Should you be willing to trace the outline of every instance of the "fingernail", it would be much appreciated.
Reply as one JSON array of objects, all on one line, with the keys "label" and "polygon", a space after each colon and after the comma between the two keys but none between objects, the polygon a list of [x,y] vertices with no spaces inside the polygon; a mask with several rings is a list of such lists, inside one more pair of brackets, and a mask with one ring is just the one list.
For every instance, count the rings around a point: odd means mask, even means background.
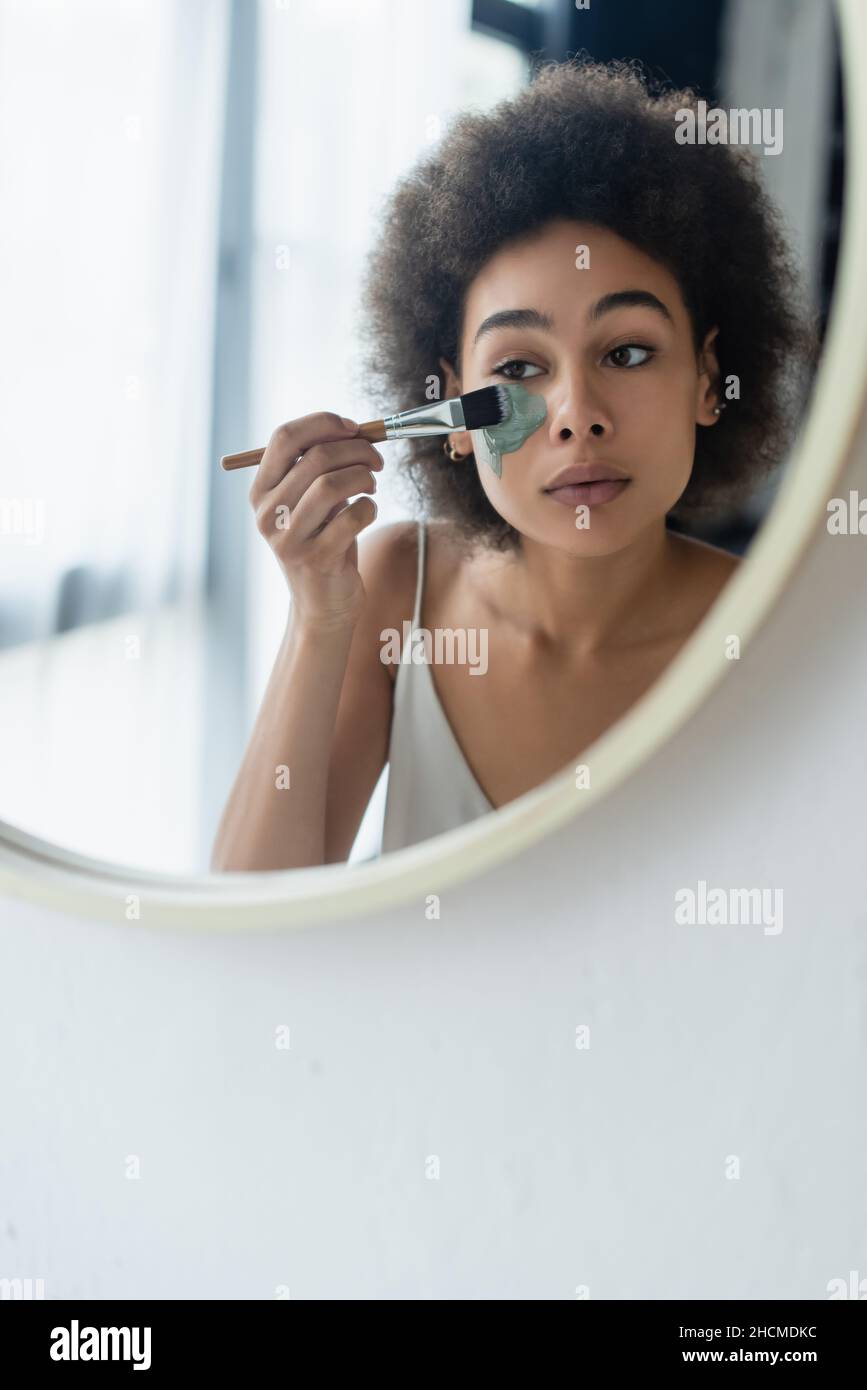
[{"label": "fingernail", "polygon": [[347,429],[354,430],[358,428],[359,426],[358,422],[352,419],[345,417],[341,417],[342,423]]}]

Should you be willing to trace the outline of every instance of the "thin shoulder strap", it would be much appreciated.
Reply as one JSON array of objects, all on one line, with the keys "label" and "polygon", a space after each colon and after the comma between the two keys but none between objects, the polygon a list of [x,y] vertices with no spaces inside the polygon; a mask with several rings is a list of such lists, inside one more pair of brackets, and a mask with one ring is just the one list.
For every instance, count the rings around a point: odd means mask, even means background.
[{"label": "thin shoulder strap", "polygon": [[424,521],[418,521],[418,563],[415,602],[412,623],[413,630],[420,625],[420,615],[425,563],[425,552],[426,530]]}]

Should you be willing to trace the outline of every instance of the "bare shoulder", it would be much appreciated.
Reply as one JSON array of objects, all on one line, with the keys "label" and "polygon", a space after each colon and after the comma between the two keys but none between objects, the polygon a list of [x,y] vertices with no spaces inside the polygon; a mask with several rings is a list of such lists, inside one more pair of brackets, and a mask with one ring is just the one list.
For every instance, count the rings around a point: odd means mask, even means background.
[{"label": "bare shoulder", "polygon": [[[359,544],[359,571],[366,591],[365,626],[379,633],[387,627],[402,632],[402,623],[411,619],[414,608],[419,556],[417,520],[405,520],[384,525],[362,537]],[[462,555],[453,538],[451,525],[445,520],[430,520],[425,523],[424,610],[426,616],[436,611],[443,601],[447,601],[462,572]],[[395,670],[389,666],[389,673],[394,680]]]},{"label": "bare shoulder", "polygon": [[369,530],[360,537],[358,550],[359,570],[367,591],[372,587],[387,590],[397,583],[412,575],[414,581],[417,558],[417,523],[413,520],[402,520]]},{"label": "bare shoulder", "polygon": [[[418,523],[414,520],[402,520],[378,528],[362,538],[359,547],[359,570],[367,593],[378,592],[395,612],[412,611],[418,572]],[[453,540],[450,524],[442,520],[426,521],[425,592],[441,589],[445,580],[460,566],[461,555]]]},{"label": "bare shoulder", "polygon": [[[418,527],[414,519],[385,524],[359,538],[358,553],[358,566],[366,594],[363,622],[365,627],[378,638],[383,629],[392,628],[401,633],[403,621],[412,617],[418,568]],[[396,673],[391,665],[385,667],[393,681]]]}]

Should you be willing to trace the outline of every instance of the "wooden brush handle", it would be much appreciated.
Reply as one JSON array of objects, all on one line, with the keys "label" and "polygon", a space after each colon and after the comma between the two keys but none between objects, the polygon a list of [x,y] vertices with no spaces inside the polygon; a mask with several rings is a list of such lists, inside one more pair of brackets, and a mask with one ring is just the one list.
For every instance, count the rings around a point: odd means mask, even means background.
[{"label": "wooden brush handle", "polygon": [[[261,460],[265,452],[265,448],[258,448],[239,453],[223,456],[220,461],[222,468],[227,471],[257,465]],[[357,434],[350,438],[363,438],[372,443],[381,442],[386,439],[384,420],[375,420],[360,424]]]},{"label": "wooden brush handle", "polygon": [[251,466],[260,462],[265,452],[265,448],[259,448],[240,453],[223,456],[220,461],[223,469],[227,471]]}]

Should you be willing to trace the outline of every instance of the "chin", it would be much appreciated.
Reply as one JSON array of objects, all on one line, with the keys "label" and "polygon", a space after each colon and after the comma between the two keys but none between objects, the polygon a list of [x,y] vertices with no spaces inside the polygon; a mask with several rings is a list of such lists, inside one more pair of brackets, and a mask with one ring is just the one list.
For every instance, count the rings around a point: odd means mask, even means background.
[{"label": "chin", "polygon": [[[608,503],[591,507],[589,513],[578,516],[575,508],[556,502],[544,501],[534,514],[541,519],[537,529],[542,540],[572,553],[587,555],[601,555],[614,553],[628,546],[651,519],[637,516],[634,507],[624,506],[629,489]],[[582,525],[576,525],[576,520],[582,520]]]},{"label": "chin", "polygon": [[549,516],[546,522],[539,522],[538,517],[531,520],[525,517],[504,518],[529,541],[576,556],[592,557],[613,554],[627,548],[634,540],[642,527],[623,523],[599,525],[585,529],[576,528],[568,511],[560,524],[554,524]]},{"label": "chin", "polygon": [[601,556],[613,554],[626,549],[635,539],[638,533],[636,528],[619,525],[612,526],[597,526],[595,530],[573,528],[569,536],[568,548],[571,553],[587,556]]}]

